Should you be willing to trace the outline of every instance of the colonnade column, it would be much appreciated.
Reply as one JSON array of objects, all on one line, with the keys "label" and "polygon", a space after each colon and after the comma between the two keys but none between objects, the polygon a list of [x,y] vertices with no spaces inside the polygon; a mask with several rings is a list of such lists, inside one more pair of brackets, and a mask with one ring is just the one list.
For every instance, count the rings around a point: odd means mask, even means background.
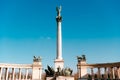
[{"label": "colonnade column", "polygon": [[107,79],[107,68],[105,67],[104,69],[105,79]]},{"label": "colonnade column", "polygon": [[98,67],[98,78],[100,78],[100,67]]},{"label": "colonnade column", "polygon": [[91,68],[91,71],[92,79],[94,79],[94,75],[93,68]]},{"label": "colonnade column", "polygon": [[117,69],[118,79],[120,79],[120,68],[118,66]]},{"label": "colonnade column", "polygon": [[113,79],[115,79],[114,68],[113,66],[112,68],[112,73]]},{"label": "colonnade column", "polygon": [[21,68],[19,68],[19,80],[21,80]]},{"label": "colonnade column", "polygon": [[0,80],[1,80],[2,76],[2,67],[0,67]]},{"label": "colonnade column", "polygon": [[110,73],[111,71],[110,78],[111,79],[113,79],[113,72],[112,68],[114,67],[110,67]]},{"label": "colonnade column", "polygon": [[8,69],[10,68],[5,68],[5,80],[9,79],[8,78]]},{"label": "colonnade column", "polygon": [[26,76],[25,74],[26,80],[27,80],[28,76],[28,69],[26,69]]},{"label": "colonnade column", "polygon": [[15,68],[12,68],[12,80],[14,80],[15,72]]}]

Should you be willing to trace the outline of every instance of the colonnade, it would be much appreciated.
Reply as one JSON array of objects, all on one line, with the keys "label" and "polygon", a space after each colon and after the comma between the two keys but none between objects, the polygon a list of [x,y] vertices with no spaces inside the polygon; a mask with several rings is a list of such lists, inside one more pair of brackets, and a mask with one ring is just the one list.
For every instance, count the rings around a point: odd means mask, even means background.
[{"label": "colonnade", "polygon": [[41,61],[33,61],[33,64],[12,64],[0,63],[0,80],[41,80],[42,78],[42,65]]},{"label": "colonnade", "polygon": [[[88,74],[88,78],[96,79],[94,78],[103,79],[120,79],[120,67],[94,67],[90,68],[90,72],[92,73]],[[98,70],[95,71],[94,69],[96,68]]]},{"label": "colonnade", "polygon": [[31,80],[32,78],[32,68],[16,68],[4,67],[0,67],[0,80]]},{"label": "colonnade", "polygon": [[78,56],[78,62],[77,66],[78,74],[79,77],[77,78],[83,78],[98,79],[104,79],[102,80],[109,79],[120,79],[120,62],[108,63],[100,63],[96,64],[98,63],[94,64],[88,64],[87,65],[86,60],[81,59],[80,61]]}]

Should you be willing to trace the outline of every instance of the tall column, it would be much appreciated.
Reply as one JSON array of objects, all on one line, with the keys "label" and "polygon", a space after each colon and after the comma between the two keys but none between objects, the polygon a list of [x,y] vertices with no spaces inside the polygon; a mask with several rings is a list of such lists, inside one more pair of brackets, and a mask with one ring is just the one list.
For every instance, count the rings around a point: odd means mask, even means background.
[{"label": "tall column", "polygon": [[5,80],[8,80],[8,68],[5,68]]},{"label": "tall column", "polygon": [[62,59],[62,38],[61,25],[62,18],[60,14],[61,10],[61,9],[62,8],[58,9],[58,14],[56,19],[57,23],[57,59]]},{"label": "tall column", "polygon": [[26,80],[27,80],[28,74],[28,69],[26,69],[26,73],[25,77],[26,75]]},{"label": "tall column", "polygon": [[19,80],[21,80],[21,68],[19,68]]},{"label": "tall column", "polygon": [[64,66],[64,62],[62,56],[62,37],[61,24],[62,20],[61,11],[61,6],[59,9],[57,6],[56,10],[57,8],[57,15],[56,19],[57,25],[57,54],[55,62],[54,60],[55,66],[55,71],[57,71],[57,68],[60,67],[62,69]]},{"label": "tall column", "polygon": [[12,68],[12,80],[14,80],[15,76],[15,68]]}]

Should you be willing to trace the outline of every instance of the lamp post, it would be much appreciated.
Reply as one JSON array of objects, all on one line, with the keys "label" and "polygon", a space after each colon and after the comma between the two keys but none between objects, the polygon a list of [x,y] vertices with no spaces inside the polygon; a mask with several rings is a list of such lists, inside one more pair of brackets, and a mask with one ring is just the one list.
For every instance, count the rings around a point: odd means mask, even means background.
[{"label": "lamp post", "polygon": [[77,56],[78,63],[77,65],[78,71],[78,75],[79,73],[78,79],[81,79],[81,63],[82,57]]}]

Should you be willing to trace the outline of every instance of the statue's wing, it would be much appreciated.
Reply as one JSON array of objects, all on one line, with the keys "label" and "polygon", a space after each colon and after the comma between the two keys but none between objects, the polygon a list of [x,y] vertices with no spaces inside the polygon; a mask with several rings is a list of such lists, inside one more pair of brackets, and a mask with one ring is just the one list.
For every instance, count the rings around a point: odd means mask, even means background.
[{"label": "statue's wing", "polygon": [[59,11],[59,9],[60,8],[56,7],[56,11]]},{"label": "statue's wing", "polygon": [[61,11],[62,10],[62,6],[60,6],[59,10]]},{"label": "statue's wing", "polygon": [[35,56],[32,57],[37,58]]}]

